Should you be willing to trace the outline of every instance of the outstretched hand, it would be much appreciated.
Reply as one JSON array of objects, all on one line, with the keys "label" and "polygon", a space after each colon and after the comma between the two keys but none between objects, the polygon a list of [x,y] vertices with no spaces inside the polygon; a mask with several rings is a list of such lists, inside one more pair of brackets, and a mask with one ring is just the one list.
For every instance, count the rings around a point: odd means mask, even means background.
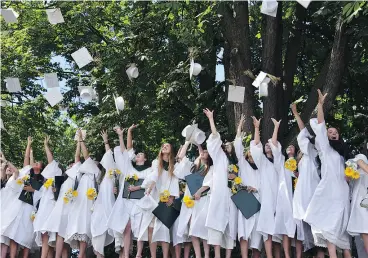
[{"label": "outstretched hand", "polygon": [[100,134],[103,139],[103,140],[106,144],[108,141],[108,135],[106,130],[102,130]]},{"label": "outstretched hand", "polygon": [[210,111],[207,107],[206,109],[203,109],[204,114],[209,118],[207,119],[213,119],[213,115],[214,111]]},{"label": "outstretched hand", "polygon": [[245,117],[242,113],[239,121],[238,126],[238,127],[242,128],[244,124],[245,121]]},{"label": "outstretched hand", "polygon": [[133,124],[127,129],[130,131],[131,131],[137,127],[139,125]]},{"label": "outstretched hand", "polygon": [[46,135],[44,140],[44,144],[47,145],[49,144],[50,140],[50,136]]},{"label": "outstretched hand", "polygon": [[278,122],[276,119],[272,118],[271,119],[275,127],[279,127],[279,126],[281,122],[281,118]]},{"label": "outstretched hand", "polygon": [[321,91],[319,90],[321,89],[317,89],[318,95],[318,104],[323,105],[326,97],[328,94],[329,93],[325,93],[324,96]]},{"label": "outstretched hand", "polygon": [[114,131],[120,136],[124,135],[122,134],[127,130],[125,129],[121,129],[121,127],[120,126],[116,126],[115,128],[114,126]]},{"label": "outstretched hand", "polygon": [[258,121],[257,118],[254,116],[252,116],[253,122],[253,124],[255,128],[259,128],[260,126],[260,122],[262,118],[261,117]]},{"label": "outstretched hand", "polygon": [[78,131],[78,137],[79,141],[83,141],[83,137],[81,129],[78,129],[77,133]]},{"label": "outstretched hand", "polygon": [[293,114],[297,114],[297,110],[296,103],[292,103],[290,106]]},{"label": "outstretched hand", "polygon": [[33,142],[33,140],[31,136],[28,136],[27,141],[29,145]]}]

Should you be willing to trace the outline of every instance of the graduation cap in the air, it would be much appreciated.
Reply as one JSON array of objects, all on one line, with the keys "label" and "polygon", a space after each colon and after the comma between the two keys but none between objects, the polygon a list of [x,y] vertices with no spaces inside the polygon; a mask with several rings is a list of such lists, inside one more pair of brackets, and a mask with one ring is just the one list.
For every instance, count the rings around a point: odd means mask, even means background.
[{"label": "graduation cap in the air", "polygon": [[6,86],[9,92],[13,93],[21,91],[21,88],[19,78],[7,78],[5,79],[6,85]]},{"label": "graduation cap in the air", "polygon": [[196,76],[201,72],[202,68],[202,67],[199,63],[195,63],[193,59],[191,59],[189,74],[190,72],[190,80],[194,74],[194,76]]},{"label": "graduation cap in the air", "polygon": [[258,212],[260,210],[261,206],[260,202],[256,198],[253,193],[250,193],[245,190],[241,190],[234,194],[231,198],[232,200],[236,206],[241,212],[246,219],[248,219]]},{"label": "graduation cap in the air", "polygon": [[52,107],[54,106],[63,100],[63,96],[60,91],[60,88],[56,87],[58,88],[49,88],[47,92],[44,96],[51,106]]},{"label": "graduation cap in the air", "polygon": [[124,101],[123,97],[119,96],[120,97],[116,97],[114,94],[114,100],[116,109],[119,115],[120,111],[124,110],[125,105],[125,101]]},{"label": "graduation cap in the air", "polygon": [[93,59],[93,58],[89,52],[86,47],[83,47],[71,54],[72,57],[77,64],[79,68],[82,68],[87,65],[94,60]]},{"label": "graduation cap in the air", "polygon": [[56,9],[46,9],[47,17],[49,22],[54,25],[60,23],[64,23],[64,19],[62,15],[61,10],[58,8],[54,8]]},{"label": "graduation cap in the air", "polygon": [[96,98],[96,94],[94,89],[90,86],[78,86],[78,87],[80,94],[81,99],[87,102],[89,102]]},{"label": "graduation cap in the air", "polygon": [[259,97],[268,96],[268,85],[271,80],[267,75],[268,74],[261,71],[254,81],[253,81],[252,85],[259,89]]},{"label": "graduation cap in the air", "polygon": [[204,178],[205,177],[198,173],[193,173],[185,177],[186,182],[189,189],[190,193],[192,196],[202,187]]},{"label": "graduation cap in the air", "polygon": [[[127,199],[129,194],[129,199],[140,199],[145,196],[145,191],[146,190],[142,189],[135,191],[130,192],[130,196],[128,188],[130,184],[131,185],[129,182],[125,181],[124,184],[124,188],[122,197]],[[138,179],[138,181],[134,184],[137,185],[142,185],[144,179]]]},{"label": "graduation cap in the air", "polygon": [[131,63],[133,64],[129,64],[127,69],[126,72],[127,75],[130,80],[137,78],[139,75],[139,73],[138,68],[137,68],[135,63]]},{"label": "graduation cap in the air", "polygon": [[60,193],[60,190],[65,178],[64,176],[55,176],[54,183],[56,191],[54,193],[54,197],[55,201],[57,200]]},{"label": "graduation cap in the air", "polygon": [[152,212],[169,230],[178,217],[180,213],[180,210],[179,210],[172,205],[173,206],[167,206],[167,204],[165,203],[160,202],[156,208]]},{"label": "graduation cap in the air", "polygon": [[17,23],[17,19],[19,16],[20,15],[11,8],[6,8],[8,9],[1,9],[1,14],[3,17],[6,23]]},{"label": "graduation cap in the air", "polygon": [[277,13],[278,3],[276,0],[263,0],[262,3],[261,9],[261,13],[274,17],[276,17]]},{"label": "graduation cap in the air", "polygon": [[57,73],[45,73],[44,76],[45,82],[47,87],[50,88],[55,88],[59,87],[59,81],[57,75]]},{"label": "graduation cap in the air", "polygon": [[228,94],[228,101],[231,102],[244,103],[244,99],[245,87],[239,86],[229,85]]}]

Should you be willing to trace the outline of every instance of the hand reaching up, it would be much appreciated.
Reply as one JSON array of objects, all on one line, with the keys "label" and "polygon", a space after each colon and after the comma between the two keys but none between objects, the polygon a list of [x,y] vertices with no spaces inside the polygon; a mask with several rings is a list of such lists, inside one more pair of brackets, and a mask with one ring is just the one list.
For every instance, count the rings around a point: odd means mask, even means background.
[{"label": "hand reaching up", "polygon": [[318,104],[323,105],[326,97],[328,94],[329,93],[325,93],[324,96],[321,91],[319,90],[321,89],[316,90],[318,91]]},{"label": "hand reaching up", "polygon": [[203,111],[208,118],[209,119],[213,119],[213,115],[214,111],[211,111],[207,108],[203,110]]}]

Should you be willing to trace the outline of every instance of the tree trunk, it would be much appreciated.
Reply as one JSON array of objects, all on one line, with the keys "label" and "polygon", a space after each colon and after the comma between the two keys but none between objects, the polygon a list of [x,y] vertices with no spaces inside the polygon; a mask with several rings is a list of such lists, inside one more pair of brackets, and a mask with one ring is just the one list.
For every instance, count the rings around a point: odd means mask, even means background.
[{"label": "tree trunk", "polygon": [[[249,23],[248,2],[233,2],[231,7],[229,3],[221,3],[221,14],[223,15],[222,26],[222,32],[225,39],[224,54],[224,60],[225,78],[227,78],[231,85],[233,85],[245,87],[244,102],[242,103],[234,103],[226,101],[227,115],[229,126],[229,133],[234,134],[241,114],[245,115],[246,119],[244,127],[244,131],[248,133],[252,132],[252,120],[249,118],[254,115],[254,89],[252,85],[252,79],[243,73],[247,70],[251,70],[251,58],[249,36],[250,38]],[[228,94],[228,86],[226,92]]]},{"label": "tree trunk", "polygon": [[[281,71],[282,64],[281,60],[282,42],[282,2],[278,2],[277,17],[272,17],[265,14],[264,21],[265,23],[262,32],[262,71],[281,78]],[[263,105],[263,118],[261,136],[262,142],[266,142],[272,135],[274,126],[270,118],[280,119],[278,108],[278,99],[282,90],[282,82],[278,82],[275,86],[271,81],[268,87],[268,97],[264,98]]]}]

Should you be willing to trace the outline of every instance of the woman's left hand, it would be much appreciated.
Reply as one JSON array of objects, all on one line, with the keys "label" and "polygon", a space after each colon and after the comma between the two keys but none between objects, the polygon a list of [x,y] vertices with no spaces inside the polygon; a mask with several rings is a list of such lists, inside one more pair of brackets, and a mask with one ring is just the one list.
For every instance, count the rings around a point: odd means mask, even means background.
[{"label": "woman's left hand", "polygon": [[136,186],[130,185],[128,188],[129,191],[132,192],[139,190],[140,190],[140,186]]},{"label": "woman's left hand", "polygon": [[253,187],[249,186],[248,185],[247,190],[249,193],[252,192],[257,192],[257,189]]},{"label": "woman's left hand", "polygon": [[195,200],[199,200],[201,197],[201,192],[199,191],[197,191],[193,196]]},{"label": "woman's left hand", "polygon": [[34,192],[35,190],[31,187],[33,186],[28,185],[26,186],[24,186],[23,190],[27,191],[28,192]]},{"label": "woman's left hand", "polygon": [[171,206],[173,204],[174,196],[170,196],[168,201],[167,204],[166,202],[167,206]]}]

